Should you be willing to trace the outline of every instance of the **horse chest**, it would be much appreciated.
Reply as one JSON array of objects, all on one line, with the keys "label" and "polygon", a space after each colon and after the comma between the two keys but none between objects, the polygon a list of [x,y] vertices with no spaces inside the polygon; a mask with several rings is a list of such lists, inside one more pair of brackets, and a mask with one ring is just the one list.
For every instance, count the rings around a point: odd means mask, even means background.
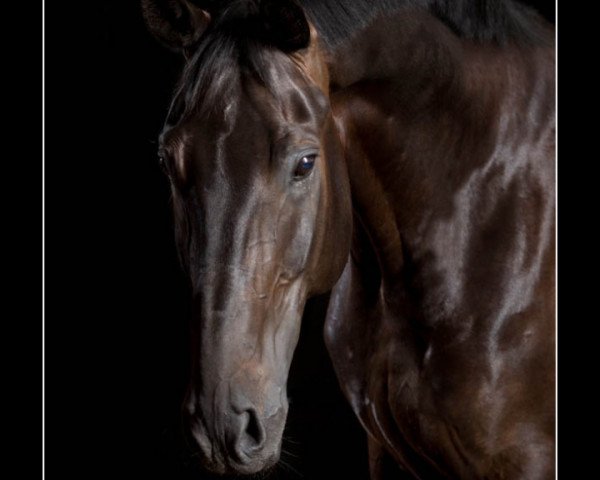
[{"label": "horse chest", "polygon": [[[448,426],[443,411],[438,410],[434,397],[435,383],[431,379],[439,376],[430,367],[431,348],[427,349],[424,356],[416,350],[413,334],[406,322],[398,313],[387,308],[385,301],[371,299],[365,288],[359,267],[350,260],[331,296],[325,327],[325,340],[342,390],[363,427],[374,440],[393,456],[397,463],[421,478],[438,478],[445,462],[440,455],[454,457],[456,448],[447,436]],[[455,396],[467,401],[462,392]]]},{"label": "horse chest", "polygon": [[[332,293],[325,326],[325,339],[341,388],[365,430],[400,464],[420,478],[438,478],[442,475],[455,475],[461,478],[480,478],[497,469],[494,452],[510,447],[516,462],[527,462],[518,456],[528,445],[522,440],[513,440],[513,429],[502,430],[503,407],[511,398],[503,384],[498,384],[495,395],[488,394],[490,380],[486,375],[485,354],[477,350],[432,344],[423,351],[415,352],[415,342],[406,320],[386,306],[380,295],[374,295],[367,290],[368,285],[359,266],[350,260]],[[540,449],[551,450],[537,425],[530,425],[530,429],[539,439]],[[544,471],[551,468],[551,454],[548,461],[540,460],[534,467]],[[510,365],[502,356],[495,356],[496,363]],[[510,375],[513,370],[505,369],[503,375]],[[508,383],[514,387],[518,382]]]}]

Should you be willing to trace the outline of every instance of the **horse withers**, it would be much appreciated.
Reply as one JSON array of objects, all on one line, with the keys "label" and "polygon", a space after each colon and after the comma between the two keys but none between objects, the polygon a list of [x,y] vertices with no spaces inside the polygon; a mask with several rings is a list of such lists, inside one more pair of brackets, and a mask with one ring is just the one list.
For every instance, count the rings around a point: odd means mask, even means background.
[{"label": "horse withers", "polygon": [[554,298],[553,33],[535,13],[511,1],[407,1],[378,2],[242,0],[229,1],[143,0],[143,11],[150,30],[166,45],[184,54],[186,63],[161,135],[159,155],[171,182],[178,249],[193,289],[193,365],[189,391],[184,404],[185,418],[206,468],[219,473],[255,473],[277,463],[287,411],[286,381],[307,297],[332,290],[324,335],[341,387],[368,435],[371,478],[396,478],[403,474],[418,478],[552,478],[554,469]]}]

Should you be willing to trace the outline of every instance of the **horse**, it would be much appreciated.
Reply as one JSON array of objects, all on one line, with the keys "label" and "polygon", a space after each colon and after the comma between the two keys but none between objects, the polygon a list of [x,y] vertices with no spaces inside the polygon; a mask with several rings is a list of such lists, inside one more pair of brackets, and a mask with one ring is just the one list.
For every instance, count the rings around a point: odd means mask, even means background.
[{"label": "horse", "polygon": [[350,0],[142,0],[142,11],[150,32],[186,60],[159,141],[159,158],[171,184],[176,245],[191,286],[193,363],[189,388],[182,406],[185,423],[205,469],[222,474],[255,474],[277,463],[288,409],[286,383],[306,300],[331,291],[324,327],[325,340],[341,389],[367,434],[370,478],[549,479],[555,471],[555,297],[554,29],[529,8],[510,0]]}]

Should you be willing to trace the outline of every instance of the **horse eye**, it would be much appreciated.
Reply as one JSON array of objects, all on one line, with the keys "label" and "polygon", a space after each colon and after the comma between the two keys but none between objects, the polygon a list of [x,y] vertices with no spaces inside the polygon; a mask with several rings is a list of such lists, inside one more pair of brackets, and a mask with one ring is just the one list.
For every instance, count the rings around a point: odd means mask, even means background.
[{"label": "horse eye", "polygon": [[159,165],[164,174],[169,175],[169,173],[164,155],[160,154],[159,153],[158,159]]},{"label": "horse eye", "polygon": [[317,155],[315,154],[309,154],[311,155],[306,155],[301,158],[298,163],[294,171],[294,179],[299,180],[309,175],[312,171],[314,167],[315,162]]}]

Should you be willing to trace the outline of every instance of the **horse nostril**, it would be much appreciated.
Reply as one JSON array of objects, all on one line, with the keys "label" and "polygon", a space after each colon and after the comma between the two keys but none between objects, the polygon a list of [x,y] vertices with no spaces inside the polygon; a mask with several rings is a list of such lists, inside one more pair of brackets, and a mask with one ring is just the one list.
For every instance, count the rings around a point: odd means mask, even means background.
[{"label": "horse nostril", "polygon": [[239,446],[244,453],[249,454],[262,448],[266,437],[263,425],[261,423],[255,410],[251,409],[246,411],[242,414],[246,423],[241,433],[239,441]]}]

